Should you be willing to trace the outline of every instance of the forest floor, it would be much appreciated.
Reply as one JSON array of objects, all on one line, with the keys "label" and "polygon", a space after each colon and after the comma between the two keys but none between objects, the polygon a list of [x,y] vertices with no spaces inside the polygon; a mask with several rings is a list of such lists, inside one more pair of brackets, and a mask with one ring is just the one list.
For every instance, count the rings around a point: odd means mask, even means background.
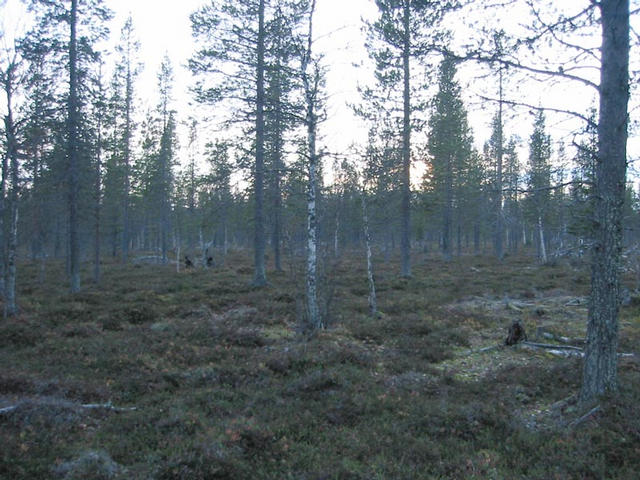
[{"label": "forest floor", "polygon": [[224,267],[176,272],[172,266],[105,264],[101,286],[86,284],[83,293],[68,295],[61,265],[49,265],[46,283],[37,283],[37,265],[21,265],[19,280],[20,315],[0,322],[0,478],[5,479],[375,479],[636,479],[640,470],[640,298],[622,308],[620,352],[636,353],[619,359],[620,394],[584,418],[574,399],[581,382],[581,359],[562,350],[502,346],[512,320],[521,320],[531,341],[580,346],[585,331],[589,265],[565,262],[541,266],[531,258],[509,257],[501,265],[489,258],[466,257],[446,263],[436,258],[416,259],[411,280],[399,278],[396,263],[376,263],[380,317],[368,317],[366,276],[361,258],[345,258],[327,269],[333,281],[330,327],[308,340],[298,333],[300,274],[268,272],[269,286],[259,289],[251,288],[252,269],[247,252],[230,254]]}]

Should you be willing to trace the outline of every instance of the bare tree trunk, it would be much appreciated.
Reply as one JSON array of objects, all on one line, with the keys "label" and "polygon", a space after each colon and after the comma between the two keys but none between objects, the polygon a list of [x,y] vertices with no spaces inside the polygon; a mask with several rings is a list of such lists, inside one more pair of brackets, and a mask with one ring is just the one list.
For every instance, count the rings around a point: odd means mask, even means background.
[{"label": "bare tree trunk", "polygon": [[[282,191],[281,178],[284,170],[282,158],[283,152],[283,123],[282,118],[283,112],[282,101],[281,76],[282,66],[278,64],[274,79],[274,92],[273,96],[274,108],[273,143],[274,141],[273,162],[273,200],[274,218],[272,234],[272,245],[274,256],[274,267],[277,272],[282,272],[281,255],[281,245]],[[280,51],[283,46],[277,45],[276,51]]]},{"label": "bare tree trunk", "polygon": [[410,115],[411,111],[410,96],[410,55],[411,41],[410,18],[410,0],[404,0],[403,5],[403,52],[402,56],[403,64],[403,127],[402,160],[402,177],[401,224],[401,276],[406,277],[411,277],[411,262],[410,255],[411,251],[410,240],[410,178],[411,132]]},{"label": "bare tree trunk", "polygon": [[598,149],[595,184],[595,216],[594,247],[592,258],[592,273],[586,348],[583,369],[583,380],[580,398],[583,403],[590,402],[599,396],[617,391],[617,363],[618,325],[622,230],[622,219],[625,190],[629,83],[629,0],[603,0],[598,3],[601,12],[602,34],[600,96],[598,131]]},{"label": "bare tree trunk", "polygon": [[368,303],[371,316],[374,317],[377,315],[377,302],[373,269],[371,243],[366,202],[366,193],[363,188],[362,197],[362,203],[363,225],[365,242],[367,261],[367,274],[369,289]]},{"label": "bare tree trunk", "polygon": [[[6,186],[5,174],[7,166],[5,162],[9,161],[11,185],[9,199],[10,215],[8,245],[6,256],[6,264],[4,275],[4,317],[17,314],[16,299],[16,267],[15,263],[17,244],[18,198],[18,145],[16,137],[16,128],[13,116],[13,94],[15,86],[15,76],[17,65],[15,58],[9,64],[6,71],[2,73],[5,93],[7,98],[7,112],[5,118],[6,153],[3,165],[3,191]],[[5,260],[3,256],[2,263],[4,264]]]},{"label": "bare tree trunk", "polygon": [[309,25],[307,49],[304,55],[301,66],[306,105],[306,113],[305,122],[307,130],[308,150],[308,177],[307,200],[307,273],[306,277],[308,322],[311,329],[316,330],[324,326],[319,310],[317,290],[317,217],[316,206],[318,174],[318,164],[319,160],[316,150],[317,120],[316,109],[317,94],[319,90],[319,72],[316,66],[310,79],[309,68],[312,58],[312,38],[313,16],[315,9],[315,0],[312,0],[309,17]]},{"label": "bare tree trunk", "polygon": [[497,148],[496,197],[496,220],[495,243],[495,254],[498,259],[502,260],[504,256],[503,238],[504,232],[503,193],[503,104],[502,100],[503,94],[503,69],[500,65],[499,76],[499,100],[497,142],[498,142]]},{"label": "bare tree trunk", "polygon": [[445,202],[443,211],[442,238],[442,248],[443,256],[446,261],[450,261],[452,258],[452,239],[451,241],[452,221],[453,195],[453,181],[452,164],[451,166],[452,159],[448,159],[445,192]]},{"label": "bare tree trunk", "polygon": [[180,272],[181,254],[180,242],[179,240],[177,245],[176,262],[176,272],[178,273]]},{"label": "bare tree trunk", "polygon": [[130,60],[128,57],[127,64],[125,103],[125,118],[124,147],[124,177],[123,210],[122,255],[122,263],[128,262],[129,251],[130,231],[129,211],[131,156],[131,120],[132,84]]},{"label": "bare tree trunk", "polygon": [[543,226],[542,217],[538,215],[538,224],[540,256],[542,263],[547,263],[548,260],[547,255],[545,242],[545,238]]},{"label": "bare tree trunk", "polygon": [[77,8],[78,0],[71,0],[70,21],[69,64],[69,87],[68,110],[68,163],[69,201],[69,253],[70,287],[72,293],[80,291],[80,278],[78,224],[78,212],[79,170],[78,161],[78,105],[77,82],[77,40],[76,36],[77,16]]},{"label": "bare tree trunk", "polygon": [[264,110],[265,97],[264,86],[265,60],[264,61],[266,35],[264,18],[265,14],[265,0],[259,0],[258,16],[257,59],[256,126],[256,148],[254,190],[255,197],[254,240],[254,271],[253,286],[263,286],[267,284],[265,269],[265,247],[264,218],[263,208],[264,204]]},{"label": "bare tree trunk", "polygon": [[337,209],[335,217],[334,242],[334,257],[338,259],[339,253],[339,229],[340,225],[339,218],[339,212]]},{"label": "bare tree trunk", "polygon": [[[101,174],[102,164],[102,126],[103,114],[101,104],[97,116],[97,148],[94,193],[94,275],[94,281],[96,284],[100,282],[101,271],[100,267],[101,245],[101,241],[100,237],[101,233],[100,225],[101,221],[101,198],[102,178]],[[102,102],[103,95],[102,78],[102,63],[100,63],[98,82],[98,93],[100,97],[100,102]]]},{"label": "bare tree trunk", "polygon": [[12,162],[11,170],[12,184],[10,199],[11,211],[8,247],[7,254],[7,265],[5,289],[5,315],[10,316],[15,315],[18,311],[16,303],[16,260],[17,242],[18,220],[18,197],[17,192],[18,188],[18,176],[17,157]]}]

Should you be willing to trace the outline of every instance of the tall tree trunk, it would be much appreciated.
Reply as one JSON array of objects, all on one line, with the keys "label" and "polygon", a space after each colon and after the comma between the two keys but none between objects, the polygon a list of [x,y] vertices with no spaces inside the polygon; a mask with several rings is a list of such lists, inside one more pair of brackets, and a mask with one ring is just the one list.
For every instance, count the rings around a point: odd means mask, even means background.
[{"label": "tall tree trunk", "polygon": [[272,245],[274,256],[274,266],[276,271],[282,272],[281,257],[281,227],[282,205],[282,196],[281,177],[283,169],[282,154],[282,111],[280,81],[280,72],[276,72],[276,87],[274,132],[273,132],[275,144],[274,159],[273,165],[274,171],[274,202],[273,206],[274,210],[274,222],[272,236]]},{"label": "tall tree trunk", "polygon": [[[11,316],[17,312],[16,301],[16,271],[15,260],[17,245],[18,191],[18,145],[16,137],[16,128],[13,116],[13,96],[15,77],[15,72],[17,65],[15,61],[11,61],[3,75],[5,93],[7,98],[7,112],[4,119],[6,142],[6,152],[3,164],[3,191],[6,187],[7,166],[9,167],[11,184],[9,199],[10,214],[8,242],[6,254],[6,263],[3,282],[4,292],[4,316]],[[4,213],[4,200],[1,214]],[[3,265],[5,261],[4,255],[2,261]],[[9,165],[5,165],[8,160]],[[2,197],[4,198],[4,190]]]},{"label": "tall tree trunk", "polygon": [[78,0],[71,0],[70,21],[69,66],[68,128],[68,160],[69,204],[69,253],[70,287],[72,293],[80,291],[79,239],[78,198],[79,185],[78,132],[78,105],[77,82],[77,40],[76,36],[77,16],[77,6]]},{"label": "tall tree trunk", "polygon": [[124,143],[124,180],[123,203],[123,220],[122,243],[122,262],[127,263],[129,254],[130,231],[129,210],[131,157],[131,132],[132,128],[131,123],[132,95],[132,77],[129,53],[127,51],[127,68],[125,84],[125,120]]},{"label": "tall tree trunk", "polygon": [[12,154],[11,152],[14,147],[15,142],[12,138],[13,127],[10,125],[13,123],[11,109],[11,86],[8,79],[11,72],[9,67],[6,73],[7,77],[2,79],[5,81],[3,87],[7,95],[7,99],[8,111],[4,119],[6,143],[6,151],[2,158],[2,168],[0,182],[0,278],[0,294],[4,298],[5,294],[6,276],[6,249],[5,222],[6,196],[7,184],[9,173],[9,160]]},{"label": "tall tree trunk", "polygon": [[410,95],[410,57],[411,41],[410,18],[410,0],[404,0],[403,5],[403,51],[402,55],[403,67],[403,125],[402,158],[402,171],[401,180],[402,184],[401,215],[401,276],[406,277],[411,276],[410,241],[410,179],[411,131],[410,116],[411,112]]},{"label": "tall tree trunk", "polygon": [[496,155],[497,159],[496,186],[496,220],[495,243],[495,254],[498,259],[502,260],[504,256],[503,238],[504,234],[503,191],[503,113],[503,67],[500,65],[499,76],[499,100],[498,121],[497,142],[498,142]]},{"label": "tall tree trunk", "polygon": [[265,257],[264,208],[264,136],[265,132],[264,119],[264,107],[265,99],[264,84],[265,62],[264,58],[266,33],[264,20],[265,14],[265,0],[260,0],[258,12],[257,63],[256,73],[257,77],[256,108],[256,151],[254,185],[255,202],[254,235],[254,273],[253,286],[266,286]]},{"label": "tall tree trunk", "polygon": [[307,130],[308,150],[308,177],[307,200],[307,273],[306,277],[308,322],[311,329],[316,330],[324,326],[320,313],[317,290],[317,216],[316,205],[318,180],[318,164],[319,160],[316,150],[317,120],[316,109],[316,101],[319,85],[318,77],[319,73],[316,69],[313,74],[311,79],[308,71],[312,58],[312,38],[313,16],[315,8],[315,0],[312,0],[309,18],[308,42],[302,65],[302,73],[306,104],[306,113],[305,122]]},{"label": "tall tree trunk", "polygon": [[[101,222],[101,200],[102,178],[102,127],[103,115],[101,106],[100,105],[97,117],[97,143],[96,162],[94,192],[94,266],[93,277],[96,284],[100,282],[101,270],[100,266],[101,246],[101,230],[100,226]],[[98,86],[101,103],[103,94],[102,87],[102,62],[99,69]]]},{"label": "tall tree trunk", "polygon": [[18,193],[19,185],[17,149],[14,149],[14,154],[12,155],[10,168],[11,172],[10,212],[9,239],[7,253],[7,265],[5,291],[5,316],[11,316],[17,314],[16,295],[16,261],[17,243],[18,221]]},{"label": "tall tree trunk", "polygon": [[601,13],[602,33],[600,99],[598,130],[598,149],[595,185],[595,224],[589,316],[587,331],[587,342],[583,367],[583,381],[580,396],[582,402],[590,402],[599,396],[617,391],[617,348],[618,344],[619,278],[621,258],[622,222],[626,172],[626,156],[629,86],[629,0],[603,0],[598,3]]}]

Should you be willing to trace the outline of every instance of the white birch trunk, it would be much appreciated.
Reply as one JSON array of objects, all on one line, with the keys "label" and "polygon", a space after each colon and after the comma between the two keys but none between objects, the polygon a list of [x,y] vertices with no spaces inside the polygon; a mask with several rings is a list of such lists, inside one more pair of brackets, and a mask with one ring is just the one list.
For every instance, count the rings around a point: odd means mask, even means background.
[{"label": "white birch trunk", "polygon": [[547,254],[546,250],[544,233],[542,219],[540,215],[538,218],[539,242],[540,240],[540,251],[541,259],[543,263],[547,263]]},{"label": "white birch trunk", "polygon": [[368,302],[371,316],[374,317],[377,315],[377,303],[374,278],[373,273],[372,253],[367,211],[365,193],[363,190],[362,197],[362,204],[363,224],[367,261],[367,273],[369,288],[369,293]]},{"label": "white birch trunk", "polygon": [[313,17],[315,6],[315,0],[313,0],[311,6],[309,17],[309,24],[307,49],[302,60],[301,68],[306,102],[306,115],[305,122],[307,130],[308,150],[308,177],[307,200],[307,271],[306,280],[308,325],[313,331],[324,327],[321,317],[318,304],[317,283],[317,226],[316,205],[318,162],[318,156],[316,152],[317,117],[316,112],[317,105],[316,101],[319,88],[319,74],[317,67],[310,76],[309,70],[312,54],[312,37]]}]

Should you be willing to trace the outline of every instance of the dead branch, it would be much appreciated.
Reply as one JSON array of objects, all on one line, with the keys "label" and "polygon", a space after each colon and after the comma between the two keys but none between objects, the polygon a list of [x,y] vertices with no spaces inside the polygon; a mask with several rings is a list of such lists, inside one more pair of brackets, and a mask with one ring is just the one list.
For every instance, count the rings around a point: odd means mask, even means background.
[{"label": "dead branch", "polygon": [[525,341],[520,344],[536,348],[548,349],[561,350],[572,350],[582,352],[583,350],[582,348],[570,345],[560,345],[548,344],[538,343]]},{"label": "dead branch", "polygon": [[573,421],[568,424],[568,428],[574,428],[578,426],[578,425],[582,423],[594,414],[601,410],[601,409],[600,405],[597,405],[597,406],[593,408],[585,414],[577,419]]},{"label": "dead branch", "polygon": [[[102,404],[82,404],[78,405],[76,404],[72,405],[73,407],[94,410],[102,409],[117,412],[135,411],[138,407],[116,407],[110,401]],[[23,402],[19,402],[18,404],[12,405],[6,407],[0,408],[0,415],[5,415],[10,413],[17,409]]]},{"label": "dead branch", "polygon": [[137,407],[116,407],[110,401],[103,404],[81,404],[80,407],[87,409],[103,409],[118,412],[133,411],[137,410]]}]

